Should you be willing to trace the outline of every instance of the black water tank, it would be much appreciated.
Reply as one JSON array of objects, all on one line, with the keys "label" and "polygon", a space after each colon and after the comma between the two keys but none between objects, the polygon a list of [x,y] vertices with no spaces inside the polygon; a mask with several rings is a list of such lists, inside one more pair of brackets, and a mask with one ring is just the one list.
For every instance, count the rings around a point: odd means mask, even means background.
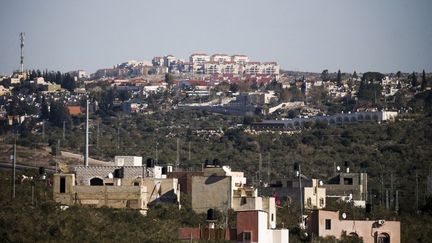
[{"label": "black water tank", "polygon": [[298,163],[294,163],[294,171],[298,171],[299,169],[299,164]]},{"label": "black water tank", "polygon": [[218,159],[214,159],[213,161],[213,165],[218,166],[219,166],[219,160]]},{"label": "black water tank", "polygon": [[211,208],[207,210],[207,220],[216,220],[215,211],[215,210]]},{"label": "black water tank", "polygon": [[155,164],[153,159],[152,158],[148,158],[146,164],[147,167],[150,168],[154,167],[154,163]]},{"label": "black water tank", "polygon": [[209,160],[207,159],[205,159],[204,164],[205,166],[209,165]]},{"label": "black water tank", "polygon": [[39,175],[44,175],[45,173],[45,168],[43,167],[39,167]]},{"label": "black water tank", "polygon": [[122,167],[123,168],[115,169],[114,172],[114,178],[124,178],[124,168]]},{"label": "black water tank", "polygon": [[366,205],[366,213],[369,214],[372,212],[372,204],[368,203]]},{"label": "black water tank", "polygon": [[166,175],[167,173],[167,168],[168,167],[164,166],[162,168],[162,175]]}]

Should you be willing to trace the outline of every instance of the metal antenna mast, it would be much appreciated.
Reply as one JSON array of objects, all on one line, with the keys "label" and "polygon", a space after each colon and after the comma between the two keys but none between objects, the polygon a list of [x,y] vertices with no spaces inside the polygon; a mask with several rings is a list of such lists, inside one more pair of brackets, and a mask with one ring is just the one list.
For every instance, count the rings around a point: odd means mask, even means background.
[{"label": "metal antenna mast", "polygon": [[86,105],[86,118],[85,135],[85,152],[84,161],[85,167],[88,167],[89,147],[89,112],[89,101],[87,98]]},{"label": "metal antenna mast", "polygon": [[24,45],[24,38],[25,34],[26,33],[22,32],[20,34],[20,41],[21,39],[20,48],[21,52],[20,63],[20,71],[22,74],[24,70],[23,69],[24,55],[23,51]]}]

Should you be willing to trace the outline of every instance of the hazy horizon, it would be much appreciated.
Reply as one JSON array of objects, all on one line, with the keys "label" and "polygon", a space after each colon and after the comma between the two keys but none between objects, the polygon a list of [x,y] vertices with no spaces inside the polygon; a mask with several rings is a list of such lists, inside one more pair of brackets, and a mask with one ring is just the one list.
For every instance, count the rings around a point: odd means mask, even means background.
[{"label": "hazy horizon", "polygon": [[89,73],[129,60],[151,60],[154,56],[173,55],[186,60],[194,52],[237,54],[244,54],[254,61],[277,61],[283,70],[321,72],[324,68],[334,73],[339,69],[343,72],[363,72],[368,71],[393,72],[432,71],[432,19],[429,15],[432,11],[432,2],[427,0],[406,1],[402,0],[375,1],[371,0],[357,1],[336,0],[332,1],[270,1],[244,0],[230,1],[226,0],[213,2],[193,0],[189,1],[159,1],[155,2],[133,1],[64,1],[52,0],[40,1],[18,0],[4,0],[0,4],[0,73],[8,75],[19,68],[19,32],[25,32],[24,69],[42,69],[66,71],[84,69]]}]

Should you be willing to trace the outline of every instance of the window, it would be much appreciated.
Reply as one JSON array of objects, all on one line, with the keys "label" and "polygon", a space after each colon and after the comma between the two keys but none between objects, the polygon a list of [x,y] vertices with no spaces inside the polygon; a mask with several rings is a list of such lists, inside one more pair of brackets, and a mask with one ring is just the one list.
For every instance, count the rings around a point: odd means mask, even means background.
[{"label": "window", "polygon": [[139,186],[139,182],[134,182],[134,186]]},{"label": "window", "polygon": [[243,205],[247,203],[247,198],[245,197],[241,197],[240,201],[240,205]]},{"label": "window", "polygon": [[382,233],[378,235],[377,238],[377,243],[390,243],[390,238],[389,234],[385,233]]},{"label": "window", "polygon": [[309,196],[307,199],[307,206],[311,207],[312,205],[312,200]]},{"label": "window", "polygon": [[324,198],[320,198],[319,203],[320,201],[320,206],[324,206]]},{"label": "window", "polygon": [[353,178],[344,178],[344,185],[353,185]]},{"label": "window", "polygon": [[331,219],[325,219],[325,228],[326,230],[330,230],[331,228]]},{"label": "window", "polygon": [[272,212],[271,216],[271,220],[273,223],[274,219],[274,214]]},{"label": "window", "polygon": [[251,232],[243,232],[243,241],[245,242],[249,242],[253,239],[251,239],[252,237],[251,236]]},{"label": "window", "polygon": [[60,193],[65,193],[66,189],[65,191],[66,187],[66,178],[64,177],[60,177]]},{"label": "window", "polygon": [[99,178],[95,177],[96,178],[92,178],[90,181],[90,185],[93,186],[103,186],[104,184],[103,180]]}]

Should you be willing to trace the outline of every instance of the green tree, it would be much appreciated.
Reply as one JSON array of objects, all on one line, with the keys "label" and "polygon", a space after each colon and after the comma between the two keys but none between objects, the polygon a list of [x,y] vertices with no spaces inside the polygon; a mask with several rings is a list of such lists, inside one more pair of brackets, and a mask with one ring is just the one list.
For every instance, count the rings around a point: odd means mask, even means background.
[{"label": "green tree", "polygon": [[400,79],[402,75],[401,71],[397,71],[396,75],[398,79]]},{"label": "green tree", "polygon": [[45,96],[42,97],[41,108],[41,116],[40,118],[44,120],[45,120],[49,119],[50,115],[47,102]]},{"label": "green tree", "polygon": [[230,91],[234,93],[238,92],[240,88],[238,84],[234,83],[231,83],[229,89]]},{"label": "green tree", "polygon": [[329,73],[328,74],[328,69],[326,69],[322,71],[321,77],[322,81],[323,81],[325,82],[330,80]]},{"label": "green tree", "polygon": [[57,101],[55,101],[50,104],[50,112],[49,121],[54,125],[60,127],[63,125],[63,121],[65,121],[68,123],[70,123],[70,117],[69,112],[65,105],[61,102]]},{"label": "green tree", "polygon": [[165,81],[169,86],[170,87],[171,87],[174,81],[174,76],[172,74],[168,73],[166,73],[165,76]]},{"label": "green tree", "polygon": [[340,69],[339,69],[337,74],[336,81],[337,86],[340,87],[342,86],[342,75]]},{"label": "green tree", "polygon": [[422,75],[421,90],[423,91],[425,90],[427,86],[427,82],[426,77],[425,70],[423,70]]},{"label": "green tree", "polygon": [[352,78],[357,79],[358,77],[358,75],[356,71],[354,71],[352,77]]},{"label": "green tree", "polygon": [[411,84],[413,88],[417,87],[418,85],[417,76],[415,72],[413,72],[411,76]]}]

